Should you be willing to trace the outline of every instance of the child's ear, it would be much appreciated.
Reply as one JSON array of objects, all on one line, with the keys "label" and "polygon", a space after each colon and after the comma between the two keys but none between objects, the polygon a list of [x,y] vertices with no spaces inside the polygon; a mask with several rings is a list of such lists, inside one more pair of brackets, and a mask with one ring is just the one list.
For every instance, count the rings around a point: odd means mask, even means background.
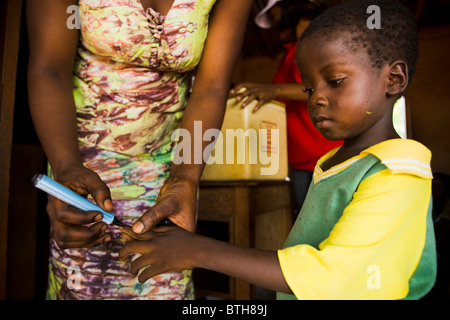
[{"label": "child's ear", "polygon": [[389,76],[386,94],[389,96],[395,96],[405,91],[408,84],[408,69],[407,64],[403,61],[399,60],[392,63],[389,67]]}]

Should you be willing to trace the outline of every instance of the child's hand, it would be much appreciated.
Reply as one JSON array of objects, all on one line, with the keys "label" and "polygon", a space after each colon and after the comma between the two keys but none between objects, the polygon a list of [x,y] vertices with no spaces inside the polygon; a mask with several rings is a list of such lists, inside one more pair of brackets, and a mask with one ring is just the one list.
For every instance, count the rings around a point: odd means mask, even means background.
[{"label": "child's hand", "polygon": [[140,254],[140,256],[131,262],[130,272],[135,275],[143,268],[138,277],[138,281],[142,283],[154,276],[169,271],[180,271],[195,268],[195,240],[200,237],[195,234],[178,227],[159,227],[142,234],[137,234],[133,232],[131,228],[127,227],[120,228],[122,232],[122,238],[126,243],[120,251],[119,256],[121,260],[125,260],[129,256],[135,254]]}]

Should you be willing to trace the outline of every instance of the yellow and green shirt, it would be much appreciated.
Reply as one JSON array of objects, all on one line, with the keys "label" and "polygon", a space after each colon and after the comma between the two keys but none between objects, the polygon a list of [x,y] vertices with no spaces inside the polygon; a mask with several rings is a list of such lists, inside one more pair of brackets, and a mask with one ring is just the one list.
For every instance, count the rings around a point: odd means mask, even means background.
[{"label": "yellow and green shirt", "polygon": [[365,150],[358,155],[332,168],[323,172],[320,165],[336,153],[338,147],[324,155],[317,163],[310,188],[301,211],[285,244],[285,248],[278,251],[279,260],[284,276],[294,295],[278,293],[277,299],[417,299],[422,297],[433,287],[436,276],[436,254],[434,233],[431,216],[432,207],[431,192],[432,173],[430,168],[431,152],[424,146],[416,141],[405,139],[394,139],[382,142]]}]

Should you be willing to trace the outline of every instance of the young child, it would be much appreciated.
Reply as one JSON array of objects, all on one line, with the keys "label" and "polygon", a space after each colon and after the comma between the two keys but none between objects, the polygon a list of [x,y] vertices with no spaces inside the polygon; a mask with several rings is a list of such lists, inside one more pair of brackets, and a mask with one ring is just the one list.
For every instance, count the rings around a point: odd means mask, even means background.
[{"label": "young child", "polygon": [[[119,253],[122,260],[133,254],[142,254],[131,264],[131,273],[135,274],[142,270],[138,278],[142,282],[157,274],[171,270],[180,270],[200,267],[223,273],[278,292],[277,299],[420,299],[432,288],[436,275],[436,258],[433,227],[431,217],[431,186],[430,151],[418,142],[399,138],[392,125],[392,111],[394,103],[404,92],[410,82],[416,66],[418,49],[416,29],[411,16],[406,9],[395,1],[360,0],[349,2],[333,7],[314,20],[302,35],[296,57],[308,97],[309,114],[315,126],[329,140],[344,140],[343,146],[327,153],[317,163],[312,182],[303,206],[283,249],[276,252],[241,247],[194,234],[177,227],[163,227],[144,234],[136,235],[127,228],[123,229],[124,240],[128,241]],[[380,9],[381,29],[369,28],[368,20],[373,13],[367,7],[375,5]]]}]

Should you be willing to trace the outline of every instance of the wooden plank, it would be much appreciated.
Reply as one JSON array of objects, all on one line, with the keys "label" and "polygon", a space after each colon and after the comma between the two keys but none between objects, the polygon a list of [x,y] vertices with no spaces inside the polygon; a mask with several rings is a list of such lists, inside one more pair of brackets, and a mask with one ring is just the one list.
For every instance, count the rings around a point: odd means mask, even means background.
[{"label": "wooden plank", "polygon": [[16,84],[16,75],[19,45],[20,27],[22,4],[22,0],[8,0],[2,2],[1,18],[0,31],[2,43],[0,47],[2,49],[0,65],[1,74],[0,91],[0,299],[4,299],[6,294],[6,265],[8,213],[11,151],[12,143],[15,92]]},{"label": "wooden plank", "polygon": [[290,184],[282,182],[278,185],[260,185],[254,188],[252,194],[254,206],[253,211],[254,209],[255,214],[260,214],[258,213],[278,210],[290,206]]},{"label": "wooden plank", "polygon": [[235,194],[232,187],[217,187],[209,188],[204,186],[200,186],[199,197],[199,201],[198,203],[199,207],[198,211],[199,213],[199,217],[204,214],[211,214],[223,217],[225,216],[228,217],[234,216],[235,212],[234,211]]},{"label": "wooden plank", "polygon": [[288,205],[287,207],[262,213],[255,217],[255,247],[260,249],[271,250],[277,250],[283,248],[286,239],[293,225],[292,211]]},{"label": "wooden plank", "polygon": [[[250,201],[250,188],[243,186],[235,187],[235,201],[234,205],[235,209],[234,228],[234,236],[233,243],[240,246],[250,247],[253,241],[250,236]],[[239,279],[235,279],[234,284],[234,296],[236,300],[249,300],[252,296],[252,286],[247,282]]]}]

